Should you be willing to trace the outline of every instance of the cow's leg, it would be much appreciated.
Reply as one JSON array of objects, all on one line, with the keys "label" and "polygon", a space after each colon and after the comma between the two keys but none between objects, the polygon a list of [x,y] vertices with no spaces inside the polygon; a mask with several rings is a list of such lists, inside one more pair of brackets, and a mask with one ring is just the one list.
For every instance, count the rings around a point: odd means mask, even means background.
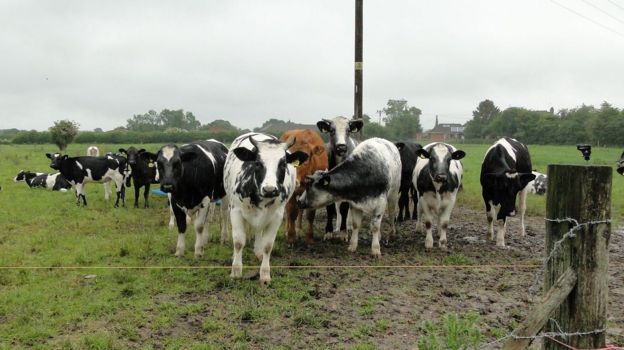
[{"label": "cow's leg", "polygon": [[[394,219],[395,217],[395,213],[400,210],[398,207],[398,203],[395,197],[391,196],[387,202],[387,206],[388,216],[390,223],[391,228],[385,240],[386,244],[391,240],[393,235],[396,236],[397,232],[396,223]],[[409,200],[406,205],[409,207]],[[414,212],[416,209],[414,207]],[[409,219],[409,216],[406,217]]]},{"label": "cow's leg", "polygon": [[432,211],[426,198],[424,196],[419,200],[419,204],[422,211],[419,215],[419,220],[422,220],[426,231],[425,246],[428,249],[433,248],[433,240],[432,235],[433,225],[433,220],[434,216]]},{"label": "cow's leg", "polygon": [[229,215],[228,208],[229,203],[227,197],[221,198],[221,203],[219,207],[220,226],[221,238],[221,244],[225,244],[228,240]]},{"label": "cow's leg", "polygon": [[295,196],[292,196],[286,205],[286,215],[287,219],[286,240],[289,245],[294,245],[296,238],[296,233],[295,224],[299,215],[299,210],[297,205]]},{"label": "cow's leg", "polygon": [[307,209],[306,212],[306,217],[308,225],[307,228],[305,239],[307,245],[311,245],[314,243],[313,234],[313,229],[314,229],[313,225],[315,217],[316,211],[315,209]]},{"label": "cow's leg", "polygon": [[84,192],[84,183],[77,183],[75,187],[76,191],[77,201],[77,205],[80,205],[81,198],[84,206],[87,206],[86,198]]},{"label": "cow's leg", "polygon": [[[302,227],[303,217],[303,210],[299,210],[298,213],[297,221],[296,223],[296,227],[298,230],[302,230],[303,226]],[[295,201],[296,203],[296,198]]]},{"label": "cow's leg", "polygon": [[327,215],[327,220],[326,224],[324,240],[328,240],[332,238],[333,238],[333,221],[336,216],[336,207],[334,203],[332,203],[326,207]]},{"label": "cow's leg", "polygon": [[208,215],[210,208],[210,201],[209,197],[204,197],[200,208],[195,214],[194,226],[196,234],[195,246],[195,257],[199,258],[203,256],[204,251],[204,247],[208,239],[208,230],[209,226],[207,222]]},{"label": "cow's leg", "polygon": [[271,281],[270,272],[270,258],[272,250],[280,223],[283,216],[283,212],[278,211],[273,219],[269,223],[262,233],[261,242],[262,242],[261,247],[262,258],[260,270],[260,283],[264,285],[268,285]]},{"label": "cow's leg", "polygon": [[169,223],[168,225],[169,229],[173,229],[174,225],[174,221],[175,217],[173,209],[172,197],[171,193],[169,193],[167,194],[168,198],[168,202],[170,217]]},{"label": "cow's leg", "polygon": [[116,198],[115,205],[114,205],[116,208],[119,207],[119,203],[120,199],[122,202],[122,206],[126,207],[125,206],[125,190],[123,176],[118,178],[117,178],[113,181],[115,181],[116,189]]},{"label": "cow's leg", "polygon": [[498,222],[499,228],[497,232],[496,239],[496,245],[500,247],[505,247],[505,243],[506,225],[506,217],[503,216],[502,218],[498,218]]},{"label": "cow's leg", "polygon": [[348,249],[350,252],[354,252],[357,250],[358,242],[359,237],[358,236],[359,230],[361,226],[362,220],[362,211],[355,208],[351,208],[350,212],[352,223],[352,232]]},{"label": "cow's leg", "polygon": [[246,237],[244,220],[241,213],[239,209],[234,209],[230,211],[230,217],[232,225],[233,253],[233,257],[232,268],[230,276],[232,278],[242,278],[242,252],[246,242]]},{"label": "cow's leg", "polygon": [[150,184],[148,182],[145,186],[144,193],[144,208],[148,208],[149,207],[148,202],[150,188]]},{"label": "cow's leg", "polygon": [[183,257],[185,252],[185,233],[187,225],[186,220],[186,214],[183,210],[176,206],[173,206],[173,212],[176,222],[178,229],[178,236],[175,256],[179,258]]},{"label": "cow's leg", "polygon": [[417,193],[415,188],[412,186],[410,190],[412,197],[413,205],[412,220],[417,220],[418,216],[417,212],[418,202],[418,193]]},{"label": "cow's leg", "polygon": [[345,232],[346,232],[349,227],[348,226],[348,220],[349,204],[346,202],[341,202],[339,207],[340,213],[340,231]]},{"label": "cow's leg", "polygon": [[109,182],[104,182],[103,184],[105,195],[105,200],[109,200],[112,193],[111,187],[111,183]]},{"label": "cow's leg", "polygon": [[134,189],[134,199],[135,197],[134,204],[134,208],[138,208],[138,202],[140,193],[140,189],[139,185],[138,185],[135,180]]},{"label": "cow's leg", "polygon": [[[385,205],[382,204],[381,206],[377,207],[377,210],[373,214],[371,221],[371,225],[370,229],[372,234],[371,253],[373,257],[380,257],[381,255],[380,245],[381,227],[384,211],[385,213]],[[393,215],[389,216],[393,222],[394,220],[394,210],[392,214]]]},{"label": "cow's leg", "polygon": [[401,189],[398,201],[398,214],[397,218],[396,218],[398,222],[402,222],[405,216],[405,218],[409,218],[409,196],[408,191],[402,190]]},{"label": "cow's leg", "polygon": [[439,246],[442,250],[447,248],[447,233],[451,214],[454,206],[455,200],[455,195],[450,194],[448,199],[446,205],[440,209],[438,228],[439,240]]},{"label": "cow's leg", "polygon": [[523,238],[526,234],[525,227],[525,223],[524,218],[525,220],[526,205],[527,191],[528,190],[524,189],[523,190],[519,192],[519,207],[521,223],[521,235]]},{"label": "cow's leg", "polygon": [[496,216],[496,209],[492,202],[487,200],[485,200],[486,212],[488,224],[488,231],[490,239],[490,240],[494,240],[495,239],[494,230],[494,220]]}]

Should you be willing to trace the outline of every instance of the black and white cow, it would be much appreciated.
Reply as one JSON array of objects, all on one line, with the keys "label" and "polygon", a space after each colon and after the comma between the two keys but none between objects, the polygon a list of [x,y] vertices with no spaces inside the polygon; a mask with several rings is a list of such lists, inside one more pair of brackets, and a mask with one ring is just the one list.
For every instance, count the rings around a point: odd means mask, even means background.
[{"label": "black and white cow", "polygon": [[617,173],[624,176],[624,152],[623,152],[620,157],[620,158],[616,163],[616,169]]},{"label": "black and white cow", "polygon": [[30,187],[41,187],[50,189],[54,191],[60,191],[64,192],[71,188],[71,184],[59,173],[50,174],[46,173],[35,173],[27,171],[20,171],[14,179],[15,182],[23,181]]},{"label": "black and white cow", "polygon": [[[348,120],[347,118],[339,116],[331,120],[323,119],[317,123],[317,127],[322,133],[329,134],[329,144],[325,145],[328,155],[328,166],[330,170],[346,159],[349,154],[354,150],[358,143],[351,135],[360,131],[363,127],[363,120]],[[348,218],[349,207],[347,202],[340,202],[336,204],[331,203],[326,207],[327,213],[327,221],[325,231],[325,240],[333,237],[334,230],[333,221],[336,216],[336,205],[340,206],[339,207],[340,216],[337,220],[336,225],[341,233],[343,239],[347,240]]]},{"label": "black and white cow", "polygon": [[294,144],[295,140],[291,139],[284,144],[273,136],[259,133],[247,133],[236,138],[232,143],[225,166],[225,174],[224,179],[226,192],[230,202],[230,215],[234,248],[231,274],[232,278],[242,278],[242,252],[246,242],[246,236],[250,233],[255,234],[254,254],[261,261],[260,274],[260,283],[265,284],[270,283],[270,258],[278,228],[284,216],[285,206],[296,187],[296,173],[295,166],[307,160],[308,156],[305,152],[299,151],[292,153],[287,152],[288,148]]},{"label": "black and white cow", "polygon": [[[508,216],[516,216],[516,197],[520,192],[521,236],[525,235],[524,217],[526,206],[527,184],[537,177],[532,172],[532,167],[530,155],[527,146],[513,138],[503,137],[487,150],[481,169],[480,181],[487,214],[488,228],[490,239],[494,240],[494,220],[495,214],[499,227],[496,236],[496,245],[505,247],[506,220]],[[501,205],[497,215],[495,206]]]},{"label": "black and white cow", "polygon": [[127,149],[120,148],[119,152],[126,155],[127,159],[127,163],[130,170],[130,173],[126,180],[126,186],[129,187],[131,181],[134,182],[135,198],[134,207],[138,208],[139,195],[141,187],[144,187],[144,208],[148,208],[148,202],[149,192],[151,184],[158,183],[157,178],[157,167],[156,165],[157,155],[153,153],[148,152],[144,149],[137,150],[133,145]]},{"label": "black and white cow", "polygon": [[352,230],[348,251],[354,252],[357,248],[359,230],[362,226],[363,213],[371,216],[371,231],[372,235],[371,252],[374,257],[381,257],[380,245],[381,225],[384,214],[387,208],[391,226],[391,232],[389,236],[396,233],[394,218],[396,214],[398,205],[398,195],[401,178],[401,158],[397,147],[389,141],[379,138],[371,138],[360,143],[346,159],[335,167],[328,171],[318,171],[306,178],[305,190],[298,200],[298,205],[302,208],[318,208],[339,201],[349,202]]},{"label": "black and white cow", "polygon": [[534,180],[530,181],[525,187],[525,191],[530,194],[545,195],[547,188],[547,175],[536,171],[531,172],[536,176]]},{"label": "black and white cow", "polygon": [[412,181],[413,175],[413,171],[416,165],[418,157],[416,154],[417,150],[422,149],[422,145],[406,141],[404,141],[395,143],[399,151],[401,158],[402,169],[401,174],[401,185],[399,191],[400,194],[398,203],[399,209],[397,221],[410,220],[409,198],[411,192],[414,208],[411,219],[417,219],[417,209],[418,197]]},{"label": "black and white cow", "polygon": [[[205,141],[196,141],[179,147],[175,145],[162,146],[157,155],[158,176],[161,190],[170,194],[170,203],[178,229],[178,237],[175,256],[183,257],[185,250],[185,234],[187,226],[187,215],[191,217],[196,234],[195,248],[195,257],[203,256],[205,246],[209,237],[208,217],[210,208],[211,200],[221,199],[226,202],[223,181],[223,169],[228,151],[222,143],[209,140]],[[226,225],[222,225],[221,239],[223,242],[227,233]]]},{"label": "black and white cow", "polygon": [[445,250],[447,243],[447,232],[452,211],[456,201],[457,193],[461,185],[463,174],[463,166],[460,160],[465,157],[466,153],[447,143],[438,142],[429,144],[415,152],[420,158],[416,164],[413,175],[413,184],[416,188],[418,193],[418,225],[420,229],[423,223],[426,231],[425,248],[433,248],[432,228],[435,216],[437,216],[438,222],[439,247]]},{"label": "black and white cow", "polygon": [[90,156],[70,157],[67,155],[53,154],[47,153],[46,156],[51,159],[50,167],[59,171],[67,181],[75,187],[77,200],[77,204],[80,205],[80,199],[82,198],[83,205],[87,206],[84,188],[85,184],[89,182],[100,182],[107,183],[114,182],[116,186],[117,199],[116,197],[115,207],[119,207],[119,200],[125,206],[124,170],[126,167],[126,161],[124,157],[108,155],[104,157],[94,157]]}]

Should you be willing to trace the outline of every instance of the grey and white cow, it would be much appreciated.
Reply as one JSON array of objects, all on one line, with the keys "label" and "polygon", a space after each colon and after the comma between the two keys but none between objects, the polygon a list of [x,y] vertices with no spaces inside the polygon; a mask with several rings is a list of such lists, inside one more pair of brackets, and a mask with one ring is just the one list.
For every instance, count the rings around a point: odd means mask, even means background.
[{"label": "grey and white cow", "polygon": [[284,215],[285,206],[295,189],[296,185],[296,173],[295,166],[307,160],[308,155],[300,151],[292,153],[287,152],[288,148],[296,141],[292,139],[284,144],[273,136],[259,133],[247,133],[236,138],[233,142],[227,157],[224,169],[224,181],[225,189],[230,201],[230,215],[234,250],[231,274],[232,278],[242,278],[242,251],[246,242],[247,233],[255,233],[254,253],[261,262],[260,273],[260,284],[267,284],[271,282],[270,271],[270,257],[277,232]]},{"label": "grey and white cow", "polygon": [[460,160],[465,157],[465,152],[449,144],[440,142],[429,144],[415,152],[420,158],[416,164],[413,175],[413,183],[418,193],[418,227],[421,228],[424,222],[426,233],[425,248],[433,248],[432,225],[436,215],[438,222],[439,247],[445,249],[447,242],[447,232],[451,214],[455,204],[458,190],[461,184],[463,173],[463,167]]},{"label": "grey and white cow", "polygon": [[[363,120],[350,120],[344,117],[340,116],[329,120],[323,119],[317,123],[317,127],[321,132],[329,135],[329,142],[326,146],[328,157],[328,166],[330,170],[342,162],[348,157],[358,144],[358,141],[351,137],[351,134],[359,132],[363,126]],[[332,238],[334,232],[333,219],[336,218],[336,229],[341,232],[343,238],[347,239],[347,231],[350,227],[348,216],[349,206],[347,202],[338,202],[330,204],[326,207],[327,213],[327,220],[324,239]],[[339,207],[340,216],[338,217],[336,211],[336,206]]]},{"label": "grey and white cow", "polygon": [[534,180],[530,181],[526,186],[524,190],[527,193],[541,195],[545,195],[547,188],[547,175],[536,171],[531,172],[536,176]]},{"label": "grey and white cow", "polygon": [[392,142],[378,138],[371,138],[360,143],[344,161],[328,171],[318,171],[313,175],[306,177],[305,191],[298,200],[298,205],[303,208],[318,208],[339,201],[346,201],[350,207],[352,231],[348,250],[354,252],[358,245],[358,232],[362,225],[363,213],[371,216],[371,231],[372,235],[371,254],[378,258],[381,254],[380,248],[381,222],[387,208],[392,228],[391,234],[396,233],[394,218],[398,210],[398,200],[401,177],[401,159],[398,149]]}]

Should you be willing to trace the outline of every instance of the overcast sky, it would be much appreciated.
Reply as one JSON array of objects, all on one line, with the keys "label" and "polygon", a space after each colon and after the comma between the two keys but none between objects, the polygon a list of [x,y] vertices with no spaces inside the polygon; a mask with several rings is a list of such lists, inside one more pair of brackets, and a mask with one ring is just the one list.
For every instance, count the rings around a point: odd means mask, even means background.
[{"label": "overcast sky", "polygon": [[[311,124],[324,117],[353,114],[354,0],[214,1],[52,1],[0,0],[0,128],[45,129],[55,120],[71,119],[79,122],[83,131],[99,127],[107,130],[125,123],[132,115],[165,108],[192,111],[203,124],[218,118],[243,128],[254,128],[270,117]],[[624,108],[624,0],[454,0],[364,0],[364,112],[374,117],[389,99],[403,98],[423,111],[422,126],[430,129],[437,113],[441,122],[466,122],[480,100],[490,98],[500,107],[521,106],[533,109],[566,108],[605,101]]]}]

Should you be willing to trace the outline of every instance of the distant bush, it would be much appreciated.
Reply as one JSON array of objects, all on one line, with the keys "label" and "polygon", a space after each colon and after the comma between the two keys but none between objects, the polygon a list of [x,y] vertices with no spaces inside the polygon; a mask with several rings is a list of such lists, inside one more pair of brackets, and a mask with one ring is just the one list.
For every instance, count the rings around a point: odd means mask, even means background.
[{"label": "distant bush", "polygon": [[[206,139],[214,139],[226,143],[233,141],[236,137],[243,133],[242,131],[230,130],[216,132],[208,131],[168,132],[157,131],[149,132],[115,131],[103,132],[83,131],[78,133],[73,142],[78,143],[109,144],[131,144],[160,143],[164,144],[171,143],[181,143]],[[44,144],[52,142],[50,133],[46,131],[40,132],[32,130],[19,132],[11,141],[15,144]]]}]

